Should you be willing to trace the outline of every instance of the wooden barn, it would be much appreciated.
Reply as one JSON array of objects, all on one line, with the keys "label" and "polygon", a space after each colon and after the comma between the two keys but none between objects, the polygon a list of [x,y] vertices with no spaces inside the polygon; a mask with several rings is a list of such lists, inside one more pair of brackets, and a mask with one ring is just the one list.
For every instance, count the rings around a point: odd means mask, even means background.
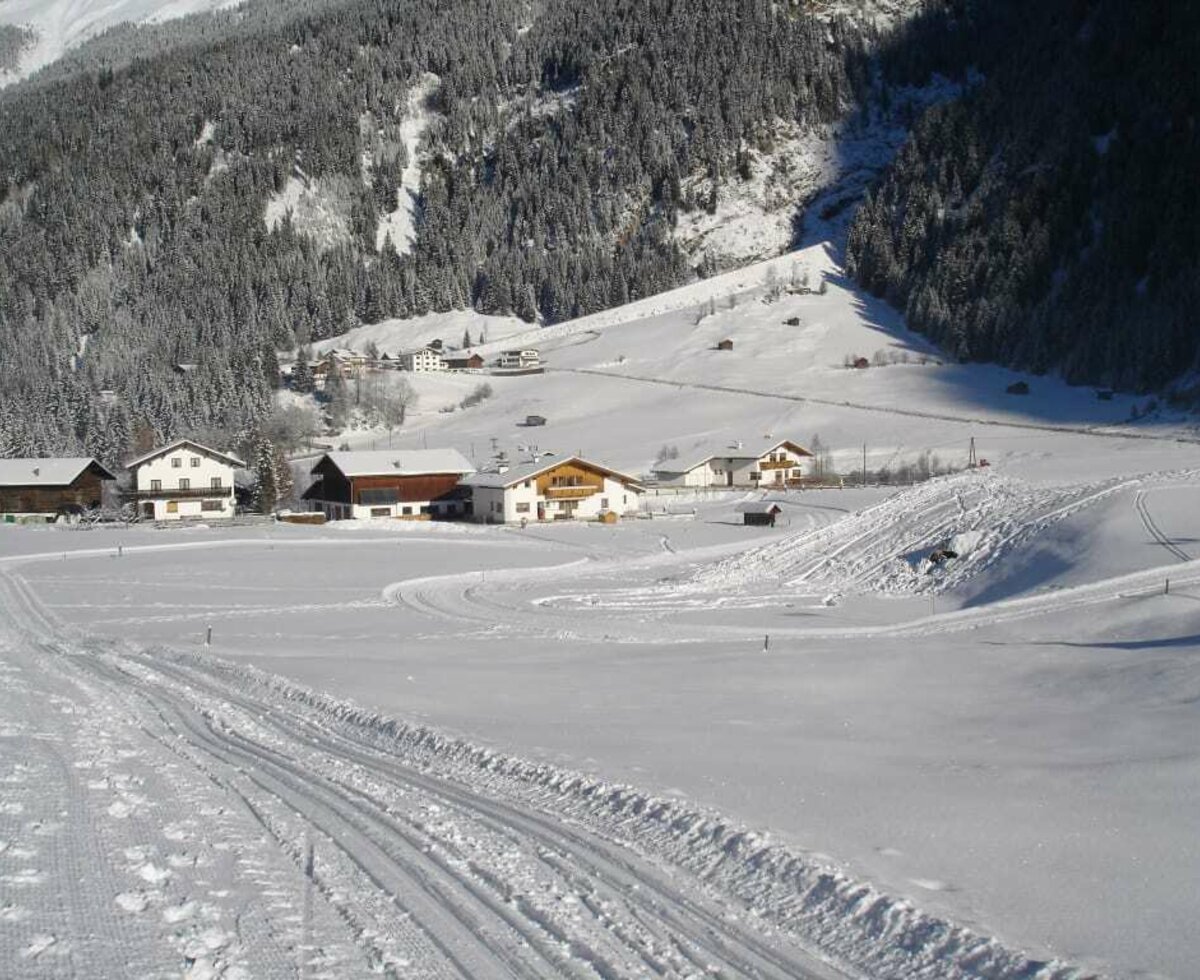
[{"label": "wooden barn", "polygon": [[475,370],[482,369],[485,365],[484,358],[477,353],[465,351],[447,355],[442,356],[447,370]]},{"label": "wooden barn", "polygon": [[446,517],[461,516],[465,508],[464,495],[458,487],[460,480],[475,471],[470,462],[455,449],[331,452],[322,456],[311,471],[314,481],[303,496],[312,510],[323,512],[328,520],[376,518],[428,519],[435,516]]},{"label": "wooden barn", "polygon": [[769,526],[774,527],[778,516],[782,513],[782,507],[777,503],[770,501],[758,501],[746,505],[742,508],[744,525],[751,526]]},{"label": "wooden barn", "polygon": [[64,514],[77,514],[88,509],[99,507],[102,500],[104,483],[117,480],[115,475],[91,457],[73,458],[16,458],[0,459],[0,514],[5,521],[12,522],[19,518],[36,517],[51,519]]}]

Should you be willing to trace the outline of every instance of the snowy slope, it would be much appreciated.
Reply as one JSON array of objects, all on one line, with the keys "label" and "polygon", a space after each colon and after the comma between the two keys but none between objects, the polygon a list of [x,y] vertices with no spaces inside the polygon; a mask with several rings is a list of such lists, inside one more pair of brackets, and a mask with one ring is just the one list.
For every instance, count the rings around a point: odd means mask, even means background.
[{"label": "snowy slope", "polygon": [[38,33],[37,42],[23,55],[18,72],[0,75],[0,85],[12,83],[55,61],[70,49],[122,22],[142,23],[159,22],[196,13],[236,6],[242,0],[3,0],[0,4],[0,22],[29,27]]}]

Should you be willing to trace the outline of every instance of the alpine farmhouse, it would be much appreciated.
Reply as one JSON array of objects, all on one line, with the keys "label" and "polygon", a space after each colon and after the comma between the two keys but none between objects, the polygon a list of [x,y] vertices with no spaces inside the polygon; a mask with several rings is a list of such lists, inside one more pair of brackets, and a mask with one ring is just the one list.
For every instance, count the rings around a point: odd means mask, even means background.
[{"label": "alpine farmhouse", "polygon": [[641,485],[632,477],[577,456],[525,463],[501,472],[480,472],[463,480],[464,486],[470,487],[473,520],[484,523],[517,523],[536,520],[594,519],[606,514],[629,515],[638,512]]},{"label": "alpine farmhouse", "polygon": [[116,476],[90,456],[77,458],[0,458],[0,520],[9,523],[29,519],[53,519],[60,515],[74,514],[101,506],[103,483],[116,480]]},{"label": "alpine farmhouse", "polygon": [[126,494],[127,499],[134,502],[139,517],[160,521],[173,521],[201,518],[205,520],[229,519],[235,516],[235,469],[246,469],[246,464],[236,457],[187,439],[180,439],[128,462],[125,467],[132,475],[132,487]]},{"label": "alpine farmhouse", "polygon": [[751,489],[774,487],[780,488],[795,484],[803,478],[803,459],[814,456],[810,451],[789,439],[749,448],[741,442],[699,450],[689,458],[664,460],[655,466],[654,475],[657,482],[664,486],[697,487],[731,487]]},{"label": "alpine farmhouse", "polygon": [[327,520],[391,517],[414,519],[461,516],[465,511],[465,494],[459,487],[460,479],[475,472],[474,466],[455,449],[399,450],[329,452],[320,458],[311,471],[314,481],[302,497],[312,510],[323,512]]}]

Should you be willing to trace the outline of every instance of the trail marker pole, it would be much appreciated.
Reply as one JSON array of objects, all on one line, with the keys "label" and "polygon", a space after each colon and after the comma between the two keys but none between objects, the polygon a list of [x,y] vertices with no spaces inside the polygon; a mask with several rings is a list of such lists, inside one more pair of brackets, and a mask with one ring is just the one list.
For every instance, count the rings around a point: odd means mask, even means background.
[{"label": "trail marker pole", "polygon": [[769,652],[769,647],[770,639],[769,634],[764,636],[763,651],[765,653]]},{"label": "trail marker pole", "polygon": [[208,624],[206,633],[205,646],[207,647],[211,647],[212,635],[212,626]]},{"label": "trail marker pole", "polygon": [[1169,578],[1166,578],[1164,586],[1164,595],[1169,594]]},{"label": "trail marker pole", "polygon": [[301,979],[310,977],[309,966],[309,960],[311,955],[312,941],[313,894],[315,862],[314,857],[314,847],[310,836],[306,840],[306,849],[304,870],[305,878],[305,888],[302,919],[302,939],[300,951],[301,960],[299,965]]},{"label": "trail marker pole", "polygon": [[863,445],[863,455],[862,478],[862,484],[865,488],[867,481],[867,447],[865,443]]}]

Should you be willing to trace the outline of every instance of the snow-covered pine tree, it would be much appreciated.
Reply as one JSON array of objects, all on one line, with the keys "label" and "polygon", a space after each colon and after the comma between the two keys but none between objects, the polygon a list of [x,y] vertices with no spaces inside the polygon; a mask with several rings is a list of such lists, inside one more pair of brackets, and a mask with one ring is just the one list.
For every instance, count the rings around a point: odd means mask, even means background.
[{"label": "snow-covered pine tree", "polygon": [[258,513],[269,514],[275,510],[280,496],[279,476],[275,448],[267,438],[260,436],[256,441],[253,466],[254,473],[253,504]]}]

